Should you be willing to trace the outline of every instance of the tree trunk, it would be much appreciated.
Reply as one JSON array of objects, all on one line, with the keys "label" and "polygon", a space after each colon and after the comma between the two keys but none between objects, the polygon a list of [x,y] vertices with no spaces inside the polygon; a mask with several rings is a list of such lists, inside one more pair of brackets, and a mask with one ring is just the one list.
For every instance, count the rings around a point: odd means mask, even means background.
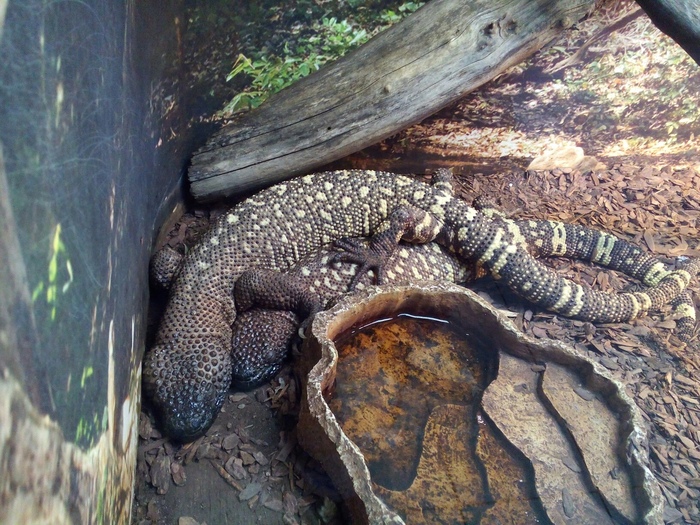
[{"label": "tree trunk", "polygon": [[693,59],[696,63],[700,64],[700,0],[637,0],[637,2],[647,14],[655,25],[663,32],[675,40]]},{"label": "tree trunk", "polygon": [[0,370],[15,377],[25,390],[33,403],[47,412],[50,408],[48,392],[46,388],[46,378],[35,370],[34,350],[39,348],[35,327],[32,302],[30,296],[25,266],[16,229],[5,170],[3,150],[0,144],[0,226],[0,292],[0,357]]},{"label": "tree trunk", "polygon": [[426,117],[463,96],[534,53],[558,34],[585,16],[594,6],[594,0],[433,0],[401,23],[380,34],[352,53],[284,90],[218,133],[194,156],[189,173],[192,193],[197,200],[206,201],[260,188],[325,164],[368,146]]}]

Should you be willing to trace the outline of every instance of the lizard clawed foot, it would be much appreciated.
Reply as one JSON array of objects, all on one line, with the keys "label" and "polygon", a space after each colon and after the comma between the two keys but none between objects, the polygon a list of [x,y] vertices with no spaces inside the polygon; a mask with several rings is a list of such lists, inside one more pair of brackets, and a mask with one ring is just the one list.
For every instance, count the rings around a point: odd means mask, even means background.
[{"label": "lizard clawed foot", "polygon": [[377,243],[368,243],[360,238],[348,238],[337,239],[333,244],[334,248],[340,250],[331,256],[330,263],[351,263],[357,265],[357,270],[347,290],[352,291],[363,277],[371,271],[375,273],[375,279],[377,284],[381,284],[385,281],[384,276],[384,266],[391,253],[386,253]]}]

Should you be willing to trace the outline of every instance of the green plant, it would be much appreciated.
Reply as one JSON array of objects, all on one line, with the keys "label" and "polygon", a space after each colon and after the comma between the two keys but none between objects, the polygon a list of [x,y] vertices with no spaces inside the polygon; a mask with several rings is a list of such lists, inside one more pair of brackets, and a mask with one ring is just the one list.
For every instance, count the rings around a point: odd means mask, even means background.
[{"label": "green plant", "polygon": [[85,387],[86,380],[92,376],[94,372],[94,370],[91,366],[88,366],[84,367],[83,372],[81,378],[81,388],[84,389]]},{"label": "green plant", "polygon": [[380,13],[380,20],[386,24],[390,25],[398,22],[406,16],[418,10],[425,2],[408,2],[401,5],[397,8],[398,13],[395,11],[388,9],[385,10]]},{"label": "green plant", "polygon": [[313,33],[310,37],[300,40],[293,52],[287,43],[284,48],[284,56],[264,56],[252,59],[240,53],[231,72],[227,77],[228,82],[242,73],[250,77],[250,84],[245,90],[234,97],[223,110],[226,113],[234,113],[243,109],[251,109],[257,107],[271,95],[317,70],[324,64],[342,56],[348,51],[364,43],[369,37],[364,29],[357,29],[345,20],[339,22],[334,18],[326,18],[312,26]]},{"label": "green plant", "polygon": [[325,64],[343,56],[349,51],[365,43],[370,37],[418,9],[423,3],[408,2],[398,7],[397,12],[390,10],[381,11],[375,19],[372,27],[363,27],[348,20],[339,20],[333,17],[325,17],[319,22],[314,22],[304,35],[298,35],[286,43],[280,56],[274,54],[266,55],[253,53],[249,56],[240,53],[233,67],[227,78],[227,82],[241,76],[248,76],[248,85],[229,102],[220,113],[224,115],[229,115],[244,110],[258,107],[270,96],[315,71]]},{"label": "green plant", "polygon": [[224,108],[223,113],[234,113],[244,109],[256,108],[270,96],[297,80],[306,76],[312,71],[317,70],[323,62],[315,57],[309,57],[305,59],[297,58],[291,56],[263,58],[253,60],[240,53],[235,63],[232,71],[227,77],[228,81],[241,74],[248,75],[251,80],[249,86],[242,92],[236,95]]}]

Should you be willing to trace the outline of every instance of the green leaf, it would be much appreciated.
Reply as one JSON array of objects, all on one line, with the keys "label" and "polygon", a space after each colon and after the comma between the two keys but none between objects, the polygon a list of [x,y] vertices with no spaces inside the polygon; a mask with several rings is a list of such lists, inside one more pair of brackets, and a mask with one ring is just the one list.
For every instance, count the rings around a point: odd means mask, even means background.
[{"label": "green leaf", "polygon": [[86,380],[92,376],[94,372],[93,367],[90,366],[86,366],[83,370],[83,371],[81,379],[81,388],[84,389],[85,387]]},{"label": "green leaf", "polygon": [[55,283],[57,279],[57,264],[58,264],[56,255],[54,252],[54,256],[50,259],[48,269],[48,277],[49,283]]},{"label": "green leaf", "polygon": [[47,303],[51,305],[52,304],[56,301],[57,294],[57,290],[56,285],[52,284],[47,287],[46,292],[46,299]]},{"label": "green leaf", "polygon": [[52,246],[54,254],[55,253],[59,252],[62,246],[61,239],[60,241],[61,231],[61,225],[60,223],[56,225],[56,226],[54,234]]},{"label": "green leaf", "polygon": [[39,296],[40,296],[44,289],[44,285],[43,281],[37,284],[33,290],[31,298],[32,302],[35,302]]}]

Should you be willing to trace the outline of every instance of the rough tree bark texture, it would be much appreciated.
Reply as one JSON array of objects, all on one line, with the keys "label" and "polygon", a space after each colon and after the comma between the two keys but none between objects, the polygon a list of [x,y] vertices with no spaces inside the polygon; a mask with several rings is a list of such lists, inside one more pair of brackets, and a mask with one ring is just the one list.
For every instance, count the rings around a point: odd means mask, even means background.
[{"label": "rough tree bark texture", "polygon": [[10,201],[9,188],[5,172],[3,151],[0,144],[0,371],[13,375],[23,387],[34,404],[41,409],[49,410],[48,393],[45,387],[45,377],[37,375],[34,365],[33,351],[39,347],[34,326],[33,310],[25,268]]},{"label": "rough tree bark texture", "polygon": [[660,30],[675,40],[696,62],[700,65],[700,0],[637,0],[637,2]]},{"label": "rough tree bark texture", "polygon": [[466,94],[534,53],[559,33],[585,16],[595,6],[592,0],[433,0],[418,11],[347,56],[287,88],[215,135],[203,149],[194,156],[189,173],[192,194],[199,200],[205,201],[259,188],[322,165],[370,145],[424,118]]}]

